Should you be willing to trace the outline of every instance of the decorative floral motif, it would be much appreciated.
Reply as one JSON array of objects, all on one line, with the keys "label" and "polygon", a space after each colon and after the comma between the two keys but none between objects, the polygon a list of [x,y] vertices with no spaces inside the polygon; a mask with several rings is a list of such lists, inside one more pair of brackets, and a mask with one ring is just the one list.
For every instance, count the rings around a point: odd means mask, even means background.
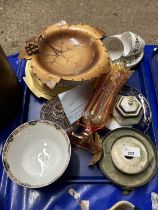
[{"label": "decorative floral motif", "polygon": [[54,127],[58,130],[62,129],[56,124],[54,124]]},{"label": "decorative floral motif", "polygon": [[8,143],[9,143],[13,141],[14,139],[14,134],[12,134],[9,136]]},{"label": "decorative floral motif", "polygon": [[139,50],[141,44],[140,44],[139,40],[138,35],[136,35],[135,46],[133,49],[132,55],[133,54],[137,54]]},{"label": "decorative floral motif", "polygon": [[3,162],[6,172],[7,170],[8,172],[10,167],[6,160],[5,159]]},{"label": "decorative floral motif", "polygon": [[32,125],[33,126],[37,124],[37,121],[32,121],[28,123],[30,124],[28,125]]}]

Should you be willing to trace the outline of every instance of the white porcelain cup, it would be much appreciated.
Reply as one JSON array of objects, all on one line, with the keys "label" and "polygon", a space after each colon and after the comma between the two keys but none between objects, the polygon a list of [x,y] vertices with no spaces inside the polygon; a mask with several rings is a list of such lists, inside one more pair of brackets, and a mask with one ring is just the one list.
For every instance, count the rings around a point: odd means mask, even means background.
[{"label": "white porcelain cup", "polygon": [[107,48],[109,55],[111,59],[111,60],[115,60],[119,59],[122,55],[124,51],[124,47],[123,43],[121,39],[121,35],[113,35],[115,36],[110,36],[106,37],[103,41],[105,45],[106,49]]},{"label": "white porcelain cup", "polygon": [[124,46],[124,50],[123,55],[125,57],[127,57],[138,54],[139,53],[143,50],[145,45],[145,41],[138,35],[129,31],[122,33],[121,38],[121,40]]}]

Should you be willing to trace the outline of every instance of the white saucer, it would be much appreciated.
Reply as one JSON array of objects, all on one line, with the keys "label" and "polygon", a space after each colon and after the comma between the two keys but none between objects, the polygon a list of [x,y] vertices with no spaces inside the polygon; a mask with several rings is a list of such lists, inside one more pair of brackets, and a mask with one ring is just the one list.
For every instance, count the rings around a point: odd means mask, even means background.
[{"label": "white saucer", "polygon": [[144,49],[143,51],[135,55],[128,57],[121,57],[120,60],[124,62],[126,62],[126,66],[131,68],[137,65],[142,59],[144,55]]},{"label": "white saucer", "polygon": [[67,167],[70,159],[71,153],[71,147],[69,139],[67,135],[64,130],[57,125],[45,120],[39,121],[34,121],[26,123],[16,128],[8,138],[5,144],[3,151],[3,161],[4,167],[9,177],[18,184],[30,188],[37,188],[45,186],[50,184],[59,178],[63,173]]}]

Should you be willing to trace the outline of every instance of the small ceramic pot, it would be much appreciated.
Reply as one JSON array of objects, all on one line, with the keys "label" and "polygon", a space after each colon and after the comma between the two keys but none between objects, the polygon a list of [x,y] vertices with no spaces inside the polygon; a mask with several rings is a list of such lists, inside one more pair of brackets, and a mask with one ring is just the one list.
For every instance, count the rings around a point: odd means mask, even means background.
[{"label": "small ceramic pot", "polygon": [[108,51],[109,55],[111,59],[111,60],[115,60],[119,59],[122,55],[124,51],[124,47],[123,43],[121,39],[121,35],[113,35],[115,36],[110,36],[106,37],[103,41]]},{"label": "small ceramic pot", "polygon": [[46,120],[39,120],[25,123],[20,126],[13,131],[8,138],[4,146],[3,151],[3,162],[4,168],[8,175],[13,181],[22,186],[30,188],[36,188],[43,187],[52,183],[56,180],[63,174],[67,167],[70,160],[71,154],[71,145],[68,137],[64,130],[56,124]]}]

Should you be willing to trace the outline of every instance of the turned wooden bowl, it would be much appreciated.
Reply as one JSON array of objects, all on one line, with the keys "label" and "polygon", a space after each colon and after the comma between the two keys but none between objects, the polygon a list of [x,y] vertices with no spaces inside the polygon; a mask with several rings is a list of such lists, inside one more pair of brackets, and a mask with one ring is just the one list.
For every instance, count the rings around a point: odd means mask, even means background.
[{"label": "turned wooden bowl", "polygon": [[[51,90],[61,80],[79,82],[92,79],[106,73],[110,70],[109,59],[107,51],[104,45],[100,39],[102,38],[103,32],[97,29],[87,25],[74,25],[70,26],[67,24],[63,24],[59,23],[54,25],[49,26],[42,31],[41,34],[32,40],[31,41],[31,47],[27,52],[27,56],[20,56],[23,58],[31,58],[31,65],[34,76],[38,78],[42,83],[47,85]],[[34,43],[38,48],[38,52],[34,54]],[[30,50],[33,49],[33,51]]]}]

